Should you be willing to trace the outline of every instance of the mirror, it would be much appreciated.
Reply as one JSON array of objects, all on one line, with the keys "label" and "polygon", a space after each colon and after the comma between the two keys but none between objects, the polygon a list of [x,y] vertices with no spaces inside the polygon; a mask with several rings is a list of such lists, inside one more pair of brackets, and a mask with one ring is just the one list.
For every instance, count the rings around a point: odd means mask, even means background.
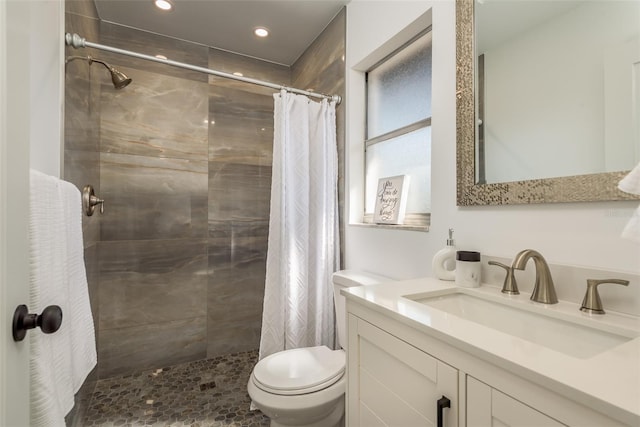
[{"label": "mirror", "polygon": [[[534,2],[483,0],[456,0],[457,60],[457,205],[489,205],[639,199],[617,190],[617,184],[640,159],[638,112],[633,113],[633,99],[638,100],[638,86],[631,79],[640,79],[640,57],[634,58],[640,51],[638,14],[631,14],[628,27],[637,32],[618,35],[625,43],[615,43],[605,38],[597,26],[607,28],[603,19],[612,18],[614,26],[622,27],[619,20],[611,10],[586,10],[585,6],[602,8],[604,2],[577,1],[557,2]],[[629,79],[619,78],[617,72],[624,67],[637,73],[628,71]],[[589,14],[599,21],[597,25],[584,18]],[[571,41],[561,42],[560,33],[567,35]],[[564,69],[552,69],[560,63],[566,63]],[[573,26],[582,33],[568,34]],[[482,53],[479,66],[474,52]],[[586,71],[586,62],[591,62],[591,71]],[[545,8],[526,9],[537,4]],[[593,46],[597,39],[600,54]],[[527,24],[520,20],[519,16],[526,16]],[[632,62],[618,67],[621,61]],[[571,20],[579,22],[570,26]],[[474,37],[474,28],[479,34]]]}]

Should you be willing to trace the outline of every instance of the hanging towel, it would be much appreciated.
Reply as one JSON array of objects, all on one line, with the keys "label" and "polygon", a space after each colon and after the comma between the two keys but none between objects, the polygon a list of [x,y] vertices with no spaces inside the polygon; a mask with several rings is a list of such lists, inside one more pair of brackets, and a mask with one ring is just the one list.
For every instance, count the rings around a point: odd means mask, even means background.
[{"label": "hanging towel", "polygon": [[631,194],[640,195],[640,162],[636,167],[619,182],[618,187],[620,190]]},{"label": "hanging towel", "polygon": [[[621,190],[628,193],[636,195],[640,195],[640,162],[636,167],[619,182],[618,187]],[[640,205],[633,213],[631,218],[623,230],[622,237],[640,243]]]},{"label": "hanging towel", "polygon": [[64,417],[74,406],[74,396],[96,363],[96,351],[93,319],[91,314],[83,253],[81,199],[80,193],[74,185],[32,170],[30,176],[30,222],[29,227],[30,249],[30,297],[29,312],[41,313],[47,305],[59,305],[63,312],[63,320],[59,331],[48,335],[38,331],[30,331],[29,336],[31,343],[30,365],[31,371],[31,426],[65,426]]}]

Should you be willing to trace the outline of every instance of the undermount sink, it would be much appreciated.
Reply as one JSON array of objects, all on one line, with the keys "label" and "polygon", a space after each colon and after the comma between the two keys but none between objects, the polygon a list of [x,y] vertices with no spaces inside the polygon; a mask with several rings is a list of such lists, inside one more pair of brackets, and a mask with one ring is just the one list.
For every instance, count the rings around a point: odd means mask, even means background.
[{"label": "undermount sink", "polygon": [[589,358],[640,336],[640,331],[623,328],[596,328],[584,325],[588,319],[582,318],[579,313],[571,320],[560,319],[558,314],[546,313],[546,307],[541,307],[526,301],[511,301],[505,297],[503,302],[499,296],[491,300],[481,296],[476,296],[459,290],[443,295],[427,297],[423,295],[407,295],[406,298],[463,319],[474,322],[493,329],[577,358]]}]

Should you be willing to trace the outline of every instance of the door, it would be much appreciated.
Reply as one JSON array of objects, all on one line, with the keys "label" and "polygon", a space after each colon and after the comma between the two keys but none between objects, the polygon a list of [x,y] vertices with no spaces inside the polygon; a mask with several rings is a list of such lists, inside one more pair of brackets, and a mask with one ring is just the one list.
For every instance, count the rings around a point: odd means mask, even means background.
[{"label": "door", "polygon": [[[357,318],[357,333],[349,338],[348,418],[350,426],[375,427],[393,426],[398,427],[431,426],[440,425],[453,427],[458,425],[458,370],[434,358],[426,353],[367,322],[350,315],[350,322]],[[443,401],[448,403],[439,410]]]},{"label": "door", "polygon": [[27,215],[29,204],[29,119],[30,115],[29,88],[29,58],[28,39],[30,3],[16,0],[0,0],[0,313],[2,325],[0,329],[0,426],[29,426],[29,351],[28,340],[17,343],[12,340],[11,323],[14,310],[18,305],[28,303],[29,268],[28,263],[28,230]]},{"label": "door", "polygon": [[560,427],[565,425],[556,420],[481,382],[467,375],[467,427],[508,427],[512,426],[551,427]]}]

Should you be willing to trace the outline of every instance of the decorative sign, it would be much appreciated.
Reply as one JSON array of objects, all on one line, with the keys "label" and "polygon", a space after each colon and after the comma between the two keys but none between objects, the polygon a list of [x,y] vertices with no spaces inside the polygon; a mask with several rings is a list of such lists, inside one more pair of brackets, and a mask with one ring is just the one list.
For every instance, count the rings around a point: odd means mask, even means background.
[{"label": "decorative sign", "polygon": [[381,178],[378,185],[374,216],[374,222],[382,224],[402,224],[404,220],[409,182],[409,176],[403,175],[398,176]]}]

